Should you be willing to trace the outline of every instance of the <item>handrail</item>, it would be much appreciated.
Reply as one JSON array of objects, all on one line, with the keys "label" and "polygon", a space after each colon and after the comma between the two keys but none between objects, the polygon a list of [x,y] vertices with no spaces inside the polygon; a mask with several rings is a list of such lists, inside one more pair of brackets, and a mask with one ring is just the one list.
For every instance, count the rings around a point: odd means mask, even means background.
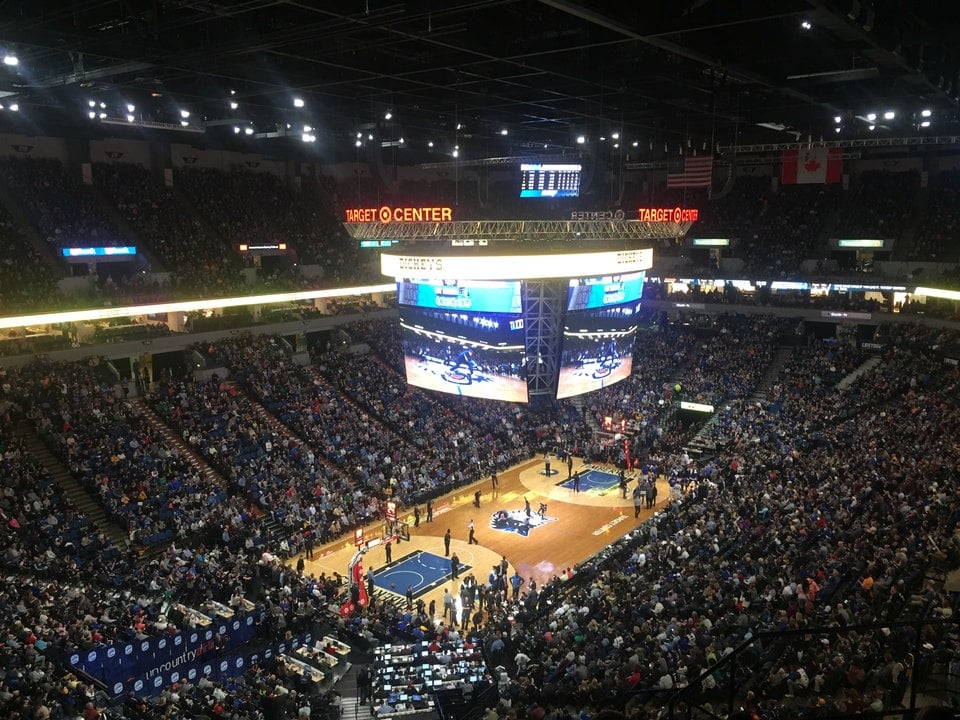
[{"label": "handrail", "polygon": [[[960,622],[957,618],[941,619],[927,619],[919,618],[914,621],[900,621],[791,630],[768,630],[758,632],[742,642],[729,653],[721,658],[683,688],[679,688],[672,693],[667,703],[668,716],[669,720],[676,720],[676,706],[690,693],[698,689],[706,678],[724,667],[735,665],[738,656],[759,641],[776,638],[819,636],[833,637],[853,632],[869,632],[883,629],[910,628],[918,630],[913,651],[912,679],[917,680],[922,636],[919,631],[921,626],[949,626],[960,627]],[[906,709],[892,709],[878,713],[876,717],[908,714],[912,719],[916,710],[916,682],[911,683],[910,704]],[[731,671],[727,704],[728,715],[733,712],[735,701],[735,672]],[[837,720],[842,720],[846,715],[836,715]],[[817,716],[822,720],[826,720],[828,716]],[[687,703],[687,708],[692,708],[691,704]]]}]

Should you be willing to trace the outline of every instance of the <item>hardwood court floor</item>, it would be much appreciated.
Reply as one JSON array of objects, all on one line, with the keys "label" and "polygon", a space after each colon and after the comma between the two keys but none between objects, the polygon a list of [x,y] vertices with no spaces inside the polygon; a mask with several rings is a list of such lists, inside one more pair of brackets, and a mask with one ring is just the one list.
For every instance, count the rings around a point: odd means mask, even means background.
[{"label": "hardwood court floor", "polygon": [[[425,523],[425,509],[422,505],[420,528],[413,528],[412,508],[402,513],[400,519],[410,523],[411,541],[393,545],[392,559],[396,561],[411,552],[422,550],[443,556],[443,534],[449,527],[452,536],[451,552],[456,552],[462,562],[473,566],[471,572],[482,585],[493,566],[505,555],[510,565],[510,574],[515,568],[528,584],[532,577],[539,586],[591,556],[642,523],[664,506],[670,491],[665,481],[658,481],[657,506],[652,510],[642,510],[639,519],[635,519],[632,498],[623,499],[618,487],[601,496],[573,491],[557,485],[568,477],[566,465],[553,461],[553,468],[559,472],[548,478],[543,474],[544,463],[540,458],[519,464],[500,474],[498,488],[493,489],[489,478],[451,493],[435,500],[433,523]],[[314,560],[306,560],[305,573],[338,572],[345,575],[355,549],[351,535],[314,550]],[[524,517],[524,498],[528,499],[535,517],[541,502],[547,505],[546,518],[556,518],[530,528],[528,536],[491,528],[492,516],[499,511],[518,511],[518,517]],[[383,546],[375,546],[364,555],[363,566],[378,568],[386,562]],[[460,584],[448,583],[422,596],[426,603],[435,598],[441,608],[444,586],[455,592]],[[364,538],[368,540],[382,536],[383,524],[379,522],[364,528]],[[468,524],[472,518],[478,544],[467,545]],[[480,509],[473,506],[474,491],[482,491]],[[590,467],[575,459],[573,471]]]}]

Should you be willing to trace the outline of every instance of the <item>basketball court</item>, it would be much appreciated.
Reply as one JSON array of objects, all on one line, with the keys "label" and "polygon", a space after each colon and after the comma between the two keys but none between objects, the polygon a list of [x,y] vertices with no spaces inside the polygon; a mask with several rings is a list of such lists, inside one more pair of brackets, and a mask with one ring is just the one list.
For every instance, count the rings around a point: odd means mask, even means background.
[{"label": "basketball court", "polygon": [[[426,523],[423,505],[420,527],[413,527],[412,507],[401,511],[397,520],[407,524],[410,540],[391,543],[392,562],[387,564],[384,547],[379,541],[386,529],[383,520],[363,528],[363,543],[374,542],[362,558],[364,571],[373,567],[377,594],[384,593],[396,600],[404,599],[408,585],[413,588],[414,597],[441,606],[445,588],[456,594],[460,585],[450,577],[449,557],[444,552],[443,534],[450,528],[450,554],[457,553],[461,564],[460,579],[472,574],[480,584],[485,583],[490,570],[506,557],[512,574],[515,569],[528,583],[532,578],[539,586],[573,567],[632,530],[661,509],[669,495],[666,481],[658,480],[658,502],[653,510],[642,509],[639,519],[635,519],[631,493],[638,480],[633,473],[628,473],[628,499],[622,499],[617,469],[574,461],[572,472],[582,471],[592,491],[585,492],[587,485],[582,478],[579,494],[568,486],[567,465],[553,458],[550,477],[545,474],[543,458],[528,460],[498,474],[498,488],[493,488],[489,477],[434,500],[434,522]],[[353,536],[347,536],[314,551],[314,560],[306,560],[305,573],[346,574],[350,561],[357,551]],[[468,544],[468,524],[473,521],[478,544]],[[481,490],[480,509],[473,505],[474,491]]]}]

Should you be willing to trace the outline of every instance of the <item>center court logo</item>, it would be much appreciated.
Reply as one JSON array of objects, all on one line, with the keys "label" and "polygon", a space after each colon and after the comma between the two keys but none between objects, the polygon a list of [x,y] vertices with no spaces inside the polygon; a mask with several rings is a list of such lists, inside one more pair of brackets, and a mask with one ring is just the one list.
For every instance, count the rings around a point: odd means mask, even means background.
[{"label": "center court logo", "polygon": [[523,537],[527,537],[531,531],[558,519],[545,514],[543,515],[532,511],[528,516],[525,510],[509,510],[501,509],[491,515],[490,528],[498,531],[515,533]]}]

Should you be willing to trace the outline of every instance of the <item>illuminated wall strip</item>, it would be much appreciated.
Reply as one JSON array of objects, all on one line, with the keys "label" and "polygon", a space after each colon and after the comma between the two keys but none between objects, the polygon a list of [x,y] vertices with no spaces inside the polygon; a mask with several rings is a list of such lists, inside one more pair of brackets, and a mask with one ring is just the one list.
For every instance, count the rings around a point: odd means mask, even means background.
[{"label": "illuminated wall strip", "polygon": [[130,306],[7,317],[0,317],[0,329],[14,328],[32,325],[42,325],[75,322],[85,322],[144,315],[195,311],[221,308],[286,303],[304,300],[336,298],[397,291],[395,283],[379,285],[304,291],[253,296],[208,299],[135,306]]},{"label": "illuminated wall strip", "polygon": [[916,295],[960,301],[960,291],[933,288],[918,286],[913,293]]}]

